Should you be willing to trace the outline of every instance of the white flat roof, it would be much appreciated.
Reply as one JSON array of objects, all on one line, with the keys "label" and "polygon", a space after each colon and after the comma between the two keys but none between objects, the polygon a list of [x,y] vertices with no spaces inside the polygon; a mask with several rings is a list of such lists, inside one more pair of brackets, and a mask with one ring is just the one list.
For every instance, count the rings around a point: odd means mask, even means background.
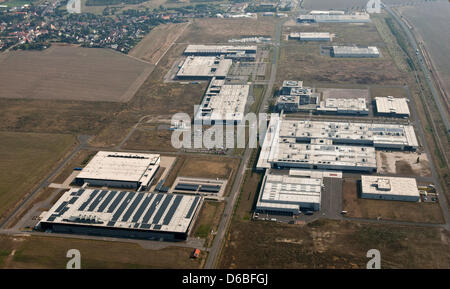
[{"label": "white flat roof", "polygon": [[325,100],[320,102],[320,106],[316,109],[319,111],[330,112],[336,111],[334,112],[344,112],[348,111],[361,112],[368,112],[367,104],[365,98],[326,98]]},{"label": "white flat roof", "polygon": [[257,47],[256,45],[248,46],[241,46],[219,45],[194,45],[190,44],[192,45],[188,45],[184,52],[184,53],[188,54],[203,53],[207,53],[226,54],[239,52],[244,51],[256,51]]},{"label": "white flat roof", "polygon": [[322,179],[318,178],[309,178],[292,176],[267,174],[261,196],[258,198],[261,204],[270,203],[292,205],[304,203],[316,203],[320,204],[322,184]]},{"label": "white flat roof", "polygon": [[146,184],[151,178],[159,167],[160,158],[159,154],[128,153],[126,152],[117,152],[99,151],[82,170],[78,175],[77,178],[82,179],[91,179],[116,181],[139,182]]},{"label": "white flat roof", "polygon": [[196,120],[213,121],[235,121],[240,122],[244,117],[245,107],[249,93],[249,85],[245,84],[227,84],[212,82],[209,87],[196,114]]},{"label": "white flat roof", "polygon": [[410,115],[409,107],[408,106],[408,102],[406,98],[398,98],[390,96],[386,96],[388,97],[375,97],[377,111],[378,113],[395,114],[406,115]]},{"label": "white flat roof", "polygon": [[362,193],[365,194],[398,195],[396,196],[411,196],[418,197],[420,196],[419,191],[417,187],[417,183],[415,178],[394,177],[380,176],[376,176],[362,175],[361,178]]},{"label": "white flat roof", "polygon": [[280,138],[287,138],[310,139],[318,138],[331,139],[336,141],[352,143],[366,143],[378,146],[410,146],[414,148],[418,148],[418,142],[413,127],[409,125],[374,123],[346,122],[338,122],[299,120],[287,119],[283,119],[280,124]]},{"label": "white flat roof", "polygon": [[333,46],[333,51],[335,55],[348,55],[346,54],[353,55],[359,54],[364,55],[379,55],[379,52],[377,47],[373,46],[366,47],[346,46]]},{"label": "white flat roof", "polygon": [[182,66],[177,73],[177,77],[215,77],[226,77],[230,68],[232,64],[232,59],[224,59],[215,57],[199,56],[194,57],[190,56],[191,57],[187,57]]},{"label": "white flat roof", "polygon": [[48,212],[44,213],[43,218],[41,222],[55,223],[69,225],[86,225],[96,227],[102,227],[123,228],[141,230],[154,230],[172,232],[186,232],[199,206],[201,200],[200,196],[181,195],[173,194],[163,194],[134,192],[85,189],[72,188],[64,194],[53,206]]}]

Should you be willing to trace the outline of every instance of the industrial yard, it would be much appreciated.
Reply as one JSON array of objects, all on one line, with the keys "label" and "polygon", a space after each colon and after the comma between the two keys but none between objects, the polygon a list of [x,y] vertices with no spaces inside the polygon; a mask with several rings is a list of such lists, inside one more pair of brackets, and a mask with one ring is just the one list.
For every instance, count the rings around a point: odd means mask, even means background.
[{"label": "industrial yard", "polygon": [[[0,167],[0,268],[65,268],[67,250],[74,247],[82,253],[81,268],[224,269],[326,269],[366,269],[367,249],[376,248],[382,252],[381,268],[448,268],[450,264],[447,155],[433,119],[438,116],[424,114],[432,101],[417,62],[405,47],[405,40],[395,28],[393,17],[385,9],[379,14],[365,11],[366,1],[305,0],[239,3],[205,1],[201,3],[161,1],[157,3],[121,4],[88,7],[98,15],[134,8],[128,12],[138,24],[157,12],[159,22],[149,33],[133,36],[140,38],[127,54],[104,48],[92,48],[56,43],[41,51],[26,51],[12,48],[0,53],[0,131],[3,161]],[[267,114],[268,118],[258,123],[248,122],[249,113]],[[245,146],[239,146],[235,133],[243,127]],[[248,142],[253,131],[259,138],[256,148]],[[181,112],[184,120],[173,118]],[[184,143],[180,148],[175,145],[176,140]]]}]

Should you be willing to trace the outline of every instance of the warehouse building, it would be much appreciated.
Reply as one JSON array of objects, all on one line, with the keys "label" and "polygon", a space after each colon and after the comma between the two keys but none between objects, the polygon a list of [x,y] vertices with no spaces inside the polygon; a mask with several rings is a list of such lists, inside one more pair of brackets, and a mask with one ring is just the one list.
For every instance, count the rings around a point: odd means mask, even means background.
[{"label": "warehouse building", "polygon": [[361,178],[361,198],[384,200],[390,200],[403,201],[416,202],[420,200],[420,195],[415,178],[392,177],[382,176],[370,176],[363,175]]},{"label": "warehouse building", "polygon": [[186,239],[194,223],[202,202],[202,197],[185,195],[117,191],[82,189],[73,188],[65,193],[54,205],[49,211],[43,213],[37,228],[45,231],[49,230],[58,233],[62,233],[132,238],[173,241]]},{"label": "warehouse building", "polygon": [[256,206],[256,212],[261,213],[284,215],[298,215],[302,209],[319,211],[320,209],[322,183],[322,179],[318,178],[309,178],[296,176],[278,175],[267,173],[264,178]]},{"label": "warehouse building", "polygon": [[236,46],[214,45],[188,45],[184,52],[184,55],[193,56],[224,56],[225,58],[240,61],[254,61],[256,58],[256,54],[257,46]]},{"label": "warehouse building", "polygon": [[300,23],[366,23],[370,22],[370,18],[369,14],[365,13],[359,13],[355,14],[317,14],[301,15],[296,19]]},{"label": "warehouse building", "polygon": [[265,169],[275,167],[301,168],[364,171],[376,171],[376,160],[375,149],[386,149],[413,150],[419,146],[413,127],[408,125],[365,123],[335,122],[286,119],[273,114],[266,132],[257,165],[257,169]]},{"label": "warehouse building", "polygon": [[365,145],[377,148],[407,150],[415,150],[418,146],[418,142],[413,127],[408,125],[377,123],[342,122],[316,121],[287,119],[283,119],[278,123],[279,138],[292,138],[297,142],[308,142],[314,139],[328,139],[332,140],[334,144]]},{"label": "warehouse building", "polygon": [[308,13],[311,15],[344,15],[345,13],[345,11],[335,10],[313,10]]},{"label": "warehouse building", "polygon": [[368,111],[369,112],[365,98],[327,98],[324,100],[320,101],[320,103],[316,110],[318,113],[331,114],[339,114],[362,115],[368,115]]},{"label": "warehouse building", "polygon": [[205,94],[201,103],[196,112],[194,120],[197,123],[201,123],[208,125],[218,123],[223,123],[238,124],[243,120],[250,86],[246,84],[225,84],[224,80],[217,79],[213,78]]},{"label": "warehouse building", "polygon": [[333,46],[331,52],[331,56],[339,58],[377,58],[381,55],[380,54],[377,47],[371,46],[367,47],[347,46]]},{"label": "warehouse building", "polygon": [[149,187],[155,175],[159,168],[160,162],[160,154],[154,154],[131,153],[121,152],[115,152],[99,151],[92,159],[82,170],[75,179],[75,183],[81,185],[87,183],[92,186],[102,186],[122,188],[145,189]]},{"label": "warehouse building", "polygon": [[321,139],[315,139],[308,143],[296,143],[292,138],[290,141],[280,140],[274,144],[273,151],[268,161],[272,167],[279,168],[300,168],[315,169],[336,170],[359,171],[363,171],[372,172],[377,170],[375,149],[372,147],[341,145],[333,145],[331,140]]},{"label": "warehouse building", "polygon": [[229,70],[232,65],[232,59],[224,59],[223,56],[219,57],[200,57],[188,56],[178,71],[176,75],[177,79],[185,80],[202,79],[209,80],[214,77],[218,79],[224,79],[227,75]]},{"label": "warehouse building", "polygon": [[375,97],[376,109],[377,114],[386,116],[403,117],[409,117],[410,113],[408,105],[408,100],[405,98],[396,98],[392,96],[388,96],[386,97]]},{"label": "warehouse building", "polygon": [[299,33],[293,32],[289,34],[289,39],[293,39],[301,41],[321,41],[328,42],[332,41],[332,37],[330,33],[326,32],[303,32]]}]

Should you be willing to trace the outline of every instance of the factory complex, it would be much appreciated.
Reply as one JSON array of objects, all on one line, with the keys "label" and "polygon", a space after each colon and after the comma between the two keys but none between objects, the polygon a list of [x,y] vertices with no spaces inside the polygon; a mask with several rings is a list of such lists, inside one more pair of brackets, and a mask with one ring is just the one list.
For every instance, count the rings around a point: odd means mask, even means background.
[{"label": "factory complex", "polygon": [[365,123],[317,121],[301,120],[287,120],[282,117],[272,117],[267,130],[257,165],[258,169],[276,168],[283,167],[292,168],[331,169],[355,171],[377,171],[375,149],[386,149],[413,150],[417,148],[418,144],[413,127],[408,125]]},{"label": "factory complex", "polygon": [[151,183],[155,175],[159,168],[160,160],[160,154],[154,154],[131,153],[121,152],[115,152],[99,151],[90,161],[86,166],[78,175],[74,181],[79,185],[87,183],[92,186],[101,186],[138,189],[146,189]]},{"label": "factory complex", "polygon": [[283,82],[283,86],[280,90],[280,96],[277,100],[275,105],[277,110],[287,112],[310,111],[321,114],[339,114],[362,115],[368,115],[369,111],[365,97],[333,97],[322,95],[318,92],[314,92],[312,88],[304,87],[302,81],[294,81],[288,80]]},{"label": "factory complex", "polygon": [[417,184],[415,178],[394,177],[380,176],[373,176],[361,175],[361,198],[389,200],[403,201],[416,202],[420,200],[420,195]]},{"label": "factory complex", "polygon": [[380,55],[378,48],[373,46],[364,47],[350,46],[332,46],[331,55],[331,56],[339,58],[378,58]]},{"label": "factory complex", "polygon": [[63,194],[50,210],[42,213],[41,220],[37,226],[46,231],[50,230],[58,233],[69,233],[115,237],[135,238],[161,240],[185,240],[193,224],[195,217],[198,213],[202,200],[200,196],[135,192],[93,189],[73,188]]}]

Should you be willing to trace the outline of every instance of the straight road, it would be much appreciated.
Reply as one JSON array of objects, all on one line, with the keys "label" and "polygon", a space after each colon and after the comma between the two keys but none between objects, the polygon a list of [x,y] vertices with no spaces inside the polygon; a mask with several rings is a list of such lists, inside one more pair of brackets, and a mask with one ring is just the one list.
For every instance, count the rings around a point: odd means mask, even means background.
[{"label": "straight road", "polygon": [[[252,149],[247,146],[236,177],[235,181],[233,185],[232,192],[227,202],[219,227],[208,256],[205,266],[206,269],[213,269],[216,267],[229,225],[232,218],[234,207],[239,194],[241,185],[243,181],[245,173],[252,150]],[[273,57],[270,78],[265,93],[264,98],[261,103],[258,111],[259,113],[263,112],[268,99],[272,96],[272,92],[276,77],[281,34],[283,23],[287,20],[283,20],[278,23],[273,46]]]},{"label": "straight road", "polygon": [[[433,83],[432,83],[430,74],[428,68],[427,68],[423,57],[421,53],[416,53],[417,57],[422,70],[425,76],[427,84],[430,88],[433,97],[436,103],[443,122],[447,130],[450,131],[450,124],[448,118],[447,112],[445,109],[446,106],[443,104],[441,99]],[[409,29],[406,25],[390,7],[382,3],[382,7],[386,9],[386,10],[398,23],[404,31],[407,37],[410,44],[415,51],[419,51],[419,48],[413,35]]]}]

